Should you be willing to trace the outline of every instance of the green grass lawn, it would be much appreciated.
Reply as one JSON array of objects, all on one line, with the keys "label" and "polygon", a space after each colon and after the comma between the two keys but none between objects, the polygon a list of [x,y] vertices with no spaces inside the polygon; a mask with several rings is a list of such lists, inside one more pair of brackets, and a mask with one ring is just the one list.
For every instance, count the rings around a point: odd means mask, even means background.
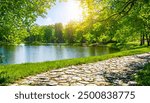
[{"label": "green grass lawn", "polygon": [[76,65],[81,64],[93,62],[100,61],[108,59],[115,57],[118,57],[130,55],[139,54],[147,52],[150,52],[150,48],[146,47],[143,48],[130,50],[128,50],[119,52],[105,55],[99,56],[97,56],[82,58],[69,59],[65,60],[52,61],[37,63],[32,63],[18,64],[4,65],[0,65],[0,85],[6,85],[15,81],[31,75],[33,75],[44,72],[54,69],[60,68],[72,65]]},{"label": "green grass lawn", "polygon": [[106,45],[109,47],[111,47],[122,50],[128,50],[142,48],[147,47],[147,44],[140,46],[139,42],[135,42],[137,41],[133,42],[128,42],[123,44],[117,43],[118,44],[114,43],[110,43]]},{"label": "green grass lawn", "polygon": [[137,73],[137,76],[136,74],[135,79],[139,85],[144,86],[150,86],[150,63],[149,63],[145,65],[144,68],[144,69]]}]

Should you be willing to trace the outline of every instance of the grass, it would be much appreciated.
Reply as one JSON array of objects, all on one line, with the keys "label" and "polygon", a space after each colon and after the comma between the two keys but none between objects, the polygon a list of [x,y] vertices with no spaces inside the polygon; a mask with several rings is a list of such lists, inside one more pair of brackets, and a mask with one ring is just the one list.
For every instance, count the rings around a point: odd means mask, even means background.
[{"label": "grass", "polygon": [[139,71],[135,77],[136,82],[137,80],[138,85],[145,86],[150,86],[150,63],[149,63],[144,66],[144,70],[143,68],[140,72]]},{"label": "grass", "polygon": [[147,44],[140,46],[139,42],[130,42],[122,44],[118,43],[108,43],[107,46],[110,47],[111,47],[122,50],[128,50],[142,48],[147,47]]},{"label": "grass", "polygon": [[70,59],[64,60],[52,61],[37,63],[32,63],[18,64],[4,65],[0,65],[0,85],[8,85],[9,83],[13,83],[15,81],[31,75],[33,75],[44,72],[54,69],[60,68],[72,65],[76,65],[81,64],[93,62],[100,61],[116,57],[126,56],[129,55],[139,54],[147,52],[150,52],[150,48],[146,47],[144,48],[136,49],[123,51],[115,53],[99,56],[88,57],[84,58],[80,58]]}]

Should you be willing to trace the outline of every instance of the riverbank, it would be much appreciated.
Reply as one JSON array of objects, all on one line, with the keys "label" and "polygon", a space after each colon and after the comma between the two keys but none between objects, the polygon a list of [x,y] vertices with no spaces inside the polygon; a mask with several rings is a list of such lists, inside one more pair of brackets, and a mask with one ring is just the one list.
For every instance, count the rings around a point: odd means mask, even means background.
[{"label": "riverbank", "polygon": [[7,65],[0,65],[0,85],[8,85],[9,83],[13,83],[18,80],[22,79],[29,76],[38,74],[44,72],[46,72],[50,70],[61,68],[73,65],[78,65],[82,64],[95,62],[105,60],[116,57],[120,57],[130,55],[140,54],[148,52],[150,52],[150,48],[139,48],[141,49],[137,49],[131,50],[123,51],[116,53],[109,54],[101,56],[88,57],[84,58],[80,58],[64,60],[54,61],[38,63],[27,63],[23,64]]},{"label": "riverbank", "polygon": [[110,86],[114,85],[121,86],[134,86],[139,84],[133,79],[132,75],[134,75],[139,71],[140,71],[143,66],[147,63],[149,62],[150,64],[150,53],[144,53],[144,54],[128,56],[120,57],[118,57],[106,60],[93,63],[84,64],[75,66],[71,66],[63,68],[61,68],[57,70],[53,70],[43,73],[34,76],[30,76],[24,79],[19,81],[12,85],[22,85],[49,86]]}]

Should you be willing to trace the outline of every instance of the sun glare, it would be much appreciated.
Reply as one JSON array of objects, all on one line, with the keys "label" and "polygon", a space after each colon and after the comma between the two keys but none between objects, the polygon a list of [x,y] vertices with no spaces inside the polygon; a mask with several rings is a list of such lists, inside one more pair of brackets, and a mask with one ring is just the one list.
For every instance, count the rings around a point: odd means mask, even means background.
[{"label": "sun glare", "polygon": [[70,20],[74,20],[78,21],[82,20],[82,7],[81,9],[79,1],[73,0],[69,0],[67,5],[69,6],[66,6],[66,11],[65,15],[67,15],[69,20],[72,21]]},{"label": "sun glare", "polygon": [[80,5],[80,2],[76,0],[68,0],[65,2],[59,2],[59,0],[55,0],[57,1],[56,4],[57,5],[55,5],[49,10],[47,15],[46,18],[38,18],[36,22],[38,23],[36,24],[42,25],[46,25],[58,23],[60,22],[64,24],[65,25],[69,23],[71,21],[81,21],[83,19],[82,14],[83,9],[82,8]]}]

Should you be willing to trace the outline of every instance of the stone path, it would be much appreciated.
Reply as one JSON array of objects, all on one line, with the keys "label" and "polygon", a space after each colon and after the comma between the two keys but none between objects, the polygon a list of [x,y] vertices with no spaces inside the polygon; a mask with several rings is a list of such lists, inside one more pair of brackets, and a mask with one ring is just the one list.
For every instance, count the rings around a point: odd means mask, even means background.
[{"label": "stone path", "polygon": [[84,64],[76,66],[70,66],[65,68],[61,68],[56,70],[52,70],[35,76],[30,76],[22,80],[18,81],[14,84],[12,85],[27,85],[46,86],[99,86],[118,85],[116,86],[123,85],[136,85],[136,82],[132,80],[132,75],[136,73],[141,69],[142,69],[143,65],[149,62],[150,62],[150,53],[146,53],[144,54],[137,55],[131,56],[127,56],[114,58],[107,60],[94,63]]}]

